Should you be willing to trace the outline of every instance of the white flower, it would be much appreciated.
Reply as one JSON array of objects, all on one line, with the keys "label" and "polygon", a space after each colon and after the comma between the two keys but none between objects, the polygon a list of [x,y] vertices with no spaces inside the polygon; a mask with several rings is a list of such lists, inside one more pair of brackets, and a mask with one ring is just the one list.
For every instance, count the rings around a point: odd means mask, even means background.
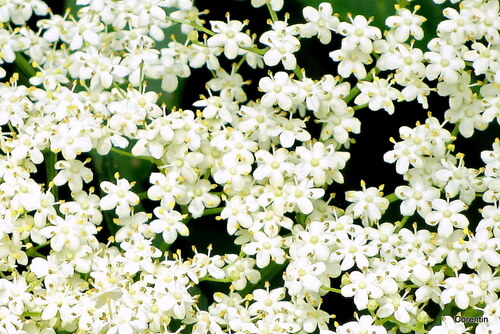
[{"label": "white flower", "polygon": [[272,30],[263,33],[259,39],[260,42],[269,47],[269,50],[264,54],[263,59],[267,66],[275,66],[281,61],[283,64],[285,69],[290,70],[294,70],[297,63],[294,54],[296,52],[300,49],[300,42],[294,35],[298,33],[298,26],[288,26],[287,21],[276,21],[272,23]]},{"label": "white flower", "polygon": [[354,203],[349,205],[345,212],[348,214],[352,214],[354,218],[361,217],[365,223],[376,221],[380,219],[389,205],[389,200],[383,197],[383,193],[378,189],[374,187],[366,188],[365,183],[362,182],[362,191],[350,191],[346,192],[346,201]]},{"label": "white flower", "polygon": [[459,12],[453,8],[449,7],[443,10],[443,15],[450,20],[445,20],[439,23],[437,30],[438,36],[456,45],[462,45],[467,39],[472,39],[479,34],[478,27],[474,19],[474,13],[472,10],[464,8]]},{"label": "white flower", "polygon": [[313,221],[307,225],[307,230],[302,230],[297,232],[292,243],[291,243],[289,252],[292,257],[301,257],[314,256],[317,260],[324,261],[328,260],[331,252],[330,249],[334,243],[334,234],[326,230],[328,227],[324,222],[318,221]]},{"label": "white flower", "polygon": [[338,32],[344,36],[346,36],[342,41],[342,48],[354,49],[355,47],[364,53],[369,54],[373,51],[373,44],[372,40],[379,39],[381,38],[381,34],[380,29],[369,25],[372,20],[367,20],[363,15],[358,15],[355,17],[349,16],[351,23],[343,22],[339,23],[338,28]]},{"label": "white flower", "polygon": [[149,180],[152,185],[148,190],[147,194],[149,199],[157,201],[161,200],[161,206],[167,208],[173,208],[178,200],[182,199],[186,196],[187,192],[185,185],[181,184],[180,179],[180,173],[176,171],[165,170],[165,173],[151,173]]},{"label": "white flower", "polygon": [[223,185],[228,184],[236,191],[240,191],[245,187],[246,183],[246,177],[250,174],[252,169],[251,164],[247,161],[238,159],[237,157],[231,154],[225,154],[216,167],[213,176],[214,180],[219,184]]},{"label": "white flower", "polygon": [[220,198],[213,194],[208,192],[214,187],[208,180],[202,179],[193,184],[187,184],[186,186],[188,189],[187,193],[187,197],[191,198],[188,208],[189,212],[192,214],[193,218],[201,217],[205,208],[213,208],[218,206],[220,202]]},{"label": "white flower", "polygon": [[60,252],[64,246],[72,250],[77,250],[86,241],[84,236],[96,233],[95,225],[91,224],[85,224],[82,220],[77,217],[69,214],[65,219],[58,217],[52,221],[53,226],[47,226],[41,230],[41,234],[50,239],[50,244],[53,250]]},{"label": "white flower", "polygon": [[359,82],[357,85],[361,92],[356,98],[354,102],[358,105],[368,104],[368,107],[372,110],[384,109],[390,114],[394,114],[394,106],[392,101],[400,98],[400,92],[391,86],[391,82],[385,79],[382,79],[375,77],[373,82],[363,81]]},{"label": "white flower", "polygon": [[441,299],[441,303],[447,304],[454,300],[456,304],[460,309],[464,310],[475,305],[479,301],[478,297],[480,297],[482,293],[481,290],[473,280],[473,275],[464,274],[460,274],[456,277],[450,277],[445,279],[444,291],[442,292]]},{"label": "white flower", "polygon": [[148,66],[146,71],[147,75],[153,78],[162,78],[161,88],[167,92],[174,92],[178,85],[178,77],[186,78],[191,74],[190,70],[187,64],[187,60],[185,60],[178,56],[172,53],[170,49],[166,48],[161,50],[161,55],[160,60],[158,65]]},{"label": "white flower", "polygon": [[454,227],[465,229],[469,223],[467,217],[459,213],[467,208],[466,204],[460,200],[455,200],[451,202],[439,198],[432,200],[432,206],[434,211],[430,212],[425,218],[426,223],[432,226],[438,225],[438,233],[443,236],[450,236],[453,232]]},{"label": "white flower", "polygon": [[307,178],[312,178],[315,186],[320,186],[325,184],[331,184],[333,180],[339,183],[343,183],[344,179],[342,175],[339,171],[344,168],[346,163],[350,156],[349,152],[336,152],[333,145],[326,146],[321,142],[316,142],[310,146],[310,150],[303,146],[296,148],[296,155],[299,160],[295,170],[295,174],[298,178],[300,180]]},{"label": "white flower", "polygon": [[426,19],[422,16],[416,15],[416,11],[421,7],[417,4],[412,12],[406,8],[399,8],[397,11],[397,15],[388,17],[385,22],[387,26],[394,29],[396,38],[400,42],[404,42],[411,36],[417,40],[421,40],[424,36],[424,32],[421,26]]},{"label": "white flower", "polygon": [[189,236],[189,230],[183,222],[183,216],[178,211],[169,209],[165,209],[164,207],[158,207],[154,209],[154,215],[158,218],[151,221],[150,226],[151,230],[156,233],[161,233],[163,239],[165,243],[171,244],[177,239],[177,235],[185,236]]},{"label": "white flower", "polygon": [[462,261],[467,263],[468,268],[476,269],[484,263],[486,263],[494,268],[500,266],[500,254],[497,252],[500,248],[500,238],[493,237],[492,233],[486,229],[482,229],[477,231],[473,237],[466,241],[464,250],[460,252],[459,256]]},{"label": "white flower", "polygon": [[444,316],[441,321],[441,325],[437,326],[434,326],[429,332],[429,334],[437,334],[448,333],[463,334],[468,333],[468,331],[465,326],[466,325],[462,322],[455,322],[455,320],[450,316]]},{"label": "white flower", "polygon": [[309,214],[313,211],[314,207],[311,200],[321,198],[325,193],[324,189],[320,188],[314,188],[314,185],[312,181],[307,179],[305,179],[296,184],[289,184],[285,185],[284,190],[287,195],[287,200],[291,210],[295,207],[301,212],[305,214]]},{"label": "white flower", "polygon": [[365,65],[370,65],[373,61],[369,53],[362,52],[361,50],[344,47],[341,47],[341,49],[330,52],[329,55],[332,60],[340,62],[338,65],[338,71],[339,75],[345,78],[349,77],[353,73],[357,79],[361,79],[365,78],[367,74],[366,70]]},{"label": "white flower", "polygon": [[82,189],[83,185],[83,182],[88,183],[93,180],[93,175],[92,171],[88,168],[84,166],[89,160],[84,163],[78,160],[72,160],[68,161],[62,160],[55,163],[55,168],[60,170],[53,180],[56,185],[60,186],[67,183],[71,190],[75,192]]},{"label": "white flower", "polygon": [[281,117],[277,117],[279,122],[276,131],[275,135],[278,136],[279,134],[279,142],[283,147],[288,148],[292,147],[296,141],[300,141],[304,142],[311,139],[311,135],[305,128],[306,126],[304,121],[300,119],[291,117],[288,119]]},{"label": "white flower", "polygon": [[391,294],[383,297],[377,301],[381,306],[377,311],[376,315],[382,318],[386,318],[393,315],[397,321],[404,323],[409,323],[411,319],[416,317],[417,311],[416,303],[406,300],[398,294]]},{"label": "white flower", "polygon": [[474,98],[469,101],[463,104],[457,108],[450,108],[445,112],[445,116],[450,122],[454,123],[458,123],[460,134],[466,138],[470,138],[474,133],[475,129],[481,130],[485,130],[488,126],[488,124],[485,120],[483,116],[481,115],[484,110],[484,105],[476,98]]},{"label": "white flower", "polygon": [[439,197],[440,193],[439,189],[432,187],[421,179],[416,179],[412,178],[409,182],[410,186],[399,186],[395,188],[395,193],[399,198],[403,200],[400,205],[401,214],[405,216],[412,216],[416,210],[417,210],[420,215],[424,217],[431,211],[431,201]]},{"label": "white flower", "polygon": [[420,145],[416,145],[411,141],[406,140],[398,142],[394,142],[394,149],[385,153],[383,157],[385,162],[392,163],[396,162],[396,170],[398,174],[404,174],[410,169],[410,165],[416,168],[421,168],[424,166],[424,162],[422,158],[422,151]]},{"label": "white flower", "polygon": [[291,80],[289,76],[286,72],[278,72],[273,76],[261,78],[259,82],[259,88],[266,94],[261,99],[262,104],[268,107],[278,104],[280,108],[287,111],[291,109],[294,103],[294,97],[299,92],[298,88]]},{"label": "white flower", "polygon": [[285,282],[285,286],[288,290],[288,293],[293,296],[303,293],[307,291],[314,292],[318,292],[323,284],[320,278],[327,268],[324,262],[319,262],[313,263],[309,258],[299,258],[299,259],[290,263],[287,268],[283,276]]},{"label": "white flower", "polygon": [[332,5],[326,2],[322,2],[319,6],[317,10],[315,8],[308,6],[303,9],[303,16],[309,22],[301,26],[300,32],[301,36],[309,38],[315,35],[317,35],[321,43],[326,44],[330,43],[331,39],[331,31],[336,31],[339,23],[338,17],[334,15]]},{"label": "white flower", "polygon": [[285,253],[282,248],[283,244],[283,238],[278,235],[271,235],[269,236],[264,233],[259,231],[251,235],[255,241],[245,244],[242,248],[243,251],[249,255],[256,255],[256,263],[259,268],[263,268],[270,264],[271,260],[279,264],[283,263],[285,260]]},{"label": "white flower", "polygon": [[269,4],[271,7],[273,11],[280,11],[282,8],[284,4],[284,0],[251,0],[251,2],[252,6],[257,8],[262,6],[266,4]]},{"label": "white flower", "polygon": [[210,21],[211,27],[216,34],[207,40],[207,45],[210,47],[224,47],[224,55],[229,59],[233,59],[237,57],[237,55],[243,53],[242,47],[252,47],[252,42],[251,37],[241,31],[247,23],[234,20],[230,20],[228,14],[227,19],[227,23],[220,21]]},{"label": "white flower", "polygon": [[457,154],[457,158],[459,158],[458,166],[451,162],[443,159],[442,164],[444,168],[438,170],[435,174],[435,179],[440,186],[444,188],[447,197],[452,198],[458,195],[463,202],[468,205],[472,203],[476,196],[476,192],[484,192],[486,189],[486,184],[478,178],[479,171],[471,168],[466,168],[464,165],[463,154]]},{"label": "white flower", "polygon": [[216,77],[210,80],[207,84],[210,89],[214,91],[220,91],[220,96],[224,99],[231,100],[235,100],[239,102],[243,102],[247,100],[246,94],[243,88],[243,85],[248,85],[251,81],[244,81],[241,75],[235,71],[235,67],[233,67],[231,73],[226,72],[223,68],[216,69]]},{"label": "white flower", "polygon": [[266,289],[257,289],[252,292],[252,298],[254,302],[249,306],[249,312],[255,315],[260,314],[264,312],[268,314],[273,314],[277,312],[277,311],[287,303],[282,301],[286,296],[284,288],[277,288],[269,291],[269,284],[266,284]]},{"label": "white flower", "polygon": [[337,334],[360,334],[364,333],[377,334],[387,334],[387,330],[382,326],[373,324],[374,320],[371,315],[364,315],[355,321],[352,321],[340,326],[336,329]]},{"label": "white flower", "polygon": [[336,238],[336,250],[333,251],[330,256],[330,262],[336,262],[340,263],[342,271],[346,271],[352,268],[356,264],[357,267],[362,270],[368,268],[369,264],[369,258],[378,254],[378,250],[374,245],[367,244],[367,235],[363,233],[363,234],[356,235],[350,238]]},{"label": "white flower", "polygon": [[226,201],[226,202],[220,216],[223,219],[227,219],[227,229],[229,234],[232,235],[241,227],[247,228],[251,228],[253,224],[252,218],[250,214],[257,210],[258,206],[254,199],[244,198],[240,196],[235,196]]},{"label": "white flower", "polygon": [[272,184],[278,186],[284,184],[284,177],[291,176],[295,166],[293,163],[289,162],[290,155],[287,149],[283,148],[280,148],[271,153],[265,150],[260,150],[255,153],[255,159],[259,166],[253,172],[254,179],[259,181],[268,178]]},{"label": "white flower", "polygon": [[87,130],[86,130],[81,122],[77,121],[74,121],[69,123],[60,123],[56,125],[54,130],[55,134],[50,138],[51,143],[50,147],[53,152],[62,152],[63,157],[67,160],[73,160],[83,152],[88,152],[93,148],[92,142]]},{"label": "white flower", "polygon": [[476,42],[471,45],[471,50],[465,52],[463,56],[465,60],[473,62],[474,74],[479,75],[487,73],[490,68],[493,68],[495,61],[500,57],[500,53],[498,50],[491,48],[491,45],[485,45],[479,42]]},{"label": "white flower", "polygon": [[232,282],[231,283],[234,288],[238,290],[243,290],[247,286],[248,282],[255,284],[260,280],[261,276],[260,271],[254,268],[256,261],[252,258],[241,258],[240,260],[236,254],[228,254],[224,257],[226,261],[229,265],[225,268],[226,276],[230,278]]},{"label": "white flower", "polygon": [[441,41],[437,40],[435,41],[436,46],[430,49],[433,51],[426,52],[425,56],[430,62],[426,69],[426,75],[429,80],[433,80],[439,78],[445,81],[452,83],[456,82],[459,77],[459,72],[466,66],[463,60],[457,56],[457,51],[454,46],[446,44],[440,44]]},{"label": "white flower", "polygon": [[140,202],[138,196],[130,190],[135,184],[135,182],[130,183],[125,179],[120,179],[118,174],[115,174],[115,176],[117,183],[116,185],[110,182],[106,181],[101,182],[101,188],[107,195],[100,199],[100,205],[103,210],[110,210],[116,208],[115,212],[119,216],[127,216],[130,212],[130,206],[135,206]]},{"label": "white flower", "polygon": [[[102,214],[99,206],[100,198],[96,195],[92,193],[88,194],[84,191],[75,191],[71,194],[74,201],[68,201],[60,204],[60,211],[65,214],[73,214],[78,216],[85,220],[87,220],[95,225],[99,225],[102,220]],[[42,202],[43,205],[43,199]]]},{"label": "white flower", "polygon": [[345,282],[341,289],[341,294],[345,297],[350,297],[354,296],[354,302],[359,311],[367,308],[369,297],[375,299],[380,298],[384,295],[384,291],[380,287],[375,274],[370,272],[364,274],[358,271],[354,271],[349,274],[345,274]]}]

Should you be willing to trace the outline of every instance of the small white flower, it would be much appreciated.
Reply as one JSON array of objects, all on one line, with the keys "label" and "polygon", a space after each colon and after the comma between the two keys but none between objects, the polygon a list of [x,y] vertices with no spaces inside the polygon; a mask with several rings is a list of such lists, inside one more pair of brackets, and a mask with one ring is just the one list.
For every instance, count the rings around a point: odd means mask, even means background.
[{"label": "small white flower", "polygon": [[479,301],[478,297],[480,297],[482,293],[481,290],[473,280],[473,275],[464,274],[460,274],[456,277],[450,277],[445,279],[444,284],[444,290],[441,296],[441,303],[447,304],[454,300],[456,304],[460,309],[464,310],[475,305]]},{"label": "small white flower", "polygon": [[465,326],[466,325],[462,322],[455,322],[455,320],[450,316],[444,316],[441,321],[441,325],[437,326],[434,326],[429,332],[429,334],[453,333],[458,334],[463,334],[468,333],[468,331]]},{"label": "small white flower", "polygon": [[88,160],[83,163],[78,160],[72,160],[68,161],[62,160],[55,163],[55,168],[60,170],[58,174],[54,178],[54,182],[58,187],[68,182],[68,185],[72,191],[82,190],[83,182],[88,183],[93,179],[93,175],[92,171],[88,168],[83,165],[88,162]]},{"label": "small white flower", "polygon": [[397,15],[388,17],[385,22],[387,26],[394,29],[396,38],[400,42],[404,42],[411,36],[417,40],[421,40],[424,36],[424,32],[421,26],[426,19],[422,16],[416,15],[416,11],[421,7],[417,4],[412,12],[406,8],[399,8],[397,11]]},{"label": "small white flower", "polygon": [[362,105],[367,104],[370,109],[375,111],[381,109],[383,109],[390,114],[394,114],[394,105],[392,101],[400,98],[400,92],[392,86],[390,81],[376,77],[373,82],[363,81],[359,82],[357,85],[361,92],[356,98],[354,102],[358,105]]},{"label": "small white flower", "polygon": [[270,261],[272,260],[279,264],[285,262],[285,253],[283,249],[283,238],[278,235],[273,235],[269,236],[262,232],[257,232],[252,235],[252,237],[255,241],[250,242],[242,247],[242,250],[249,255],[256,255],[256,263],[259,268],[263,268],[269,265]]},{"label": "small white flower", "polygon": [[224,55],[229,59],[233,59],[243,52],[242,47],[252,47],[252,39],[246,34],[241,31],[247,23],[234,20],[230,20],[229,15],[227,17],[227,23],[220,21],[210,21],[212,29],[216,34],[207,40],[207,45],[210,47],[224,47]]},{"label": "small white flower", "polygon": [[107,195],[101,198],[100,205],[103,210],[110,210],[116,208],[115,212],[119,216],[125,216],[129,215],[130,211],[130,207],[136,205],[140,202],[138,196],[130,190],[135,184],[135,182],[130,183],[125,179],[120,179],[118,174],[115,174],[117,185],[107,181],[103,181],[101,184],[102,189]]},{"label": "small white flower", "polygon": [[266,106],[270,107],[276,104],[282,109],[287,111],[291,109],[294,103],[294,96],[299,92],[298,88],[291,80],[289,76],[286,72],[278,72],[273,76],[261,78],[259,82],[259,88],[266,94],[261,99],[261,103]]},{"label": "small white flower", "polygon": [[366,188],[365,183],[362,182],[362,191],[350,191],[346,192],[346,200],[353,203],[348,206],[346,210],[346,214],[352,214],[354,218],[362,217],[364,223],[378,221],[389,205],[389,200],[383,197],[383,193],[379,189],[374,187]]},{"label": "small white flower", "polygon": [[432,200],[432,205],[433,211],[426,215],[425,219],[426,223],[432,226],[438,225],[438,233],[445,237],[449,236],[453,233],[454,227],[463,229],[467,227],[469,223],[467,217],[459,213],[467,208],[466,204],[460,200],[455,200],[451,202],[439,198]]},{"label": "small white flower", "polygon": [[324,2],[319,5],[318,9],[308,6],[303,9],[303,16],[309,22],[301,26],[300,33],[302,37],[310,37],[317,35],[321,43],[326,44],[330,43],[331,39],[331,31],[336,31],[340,21],[337,16],[334,15],[332,5],[326,2]]}]

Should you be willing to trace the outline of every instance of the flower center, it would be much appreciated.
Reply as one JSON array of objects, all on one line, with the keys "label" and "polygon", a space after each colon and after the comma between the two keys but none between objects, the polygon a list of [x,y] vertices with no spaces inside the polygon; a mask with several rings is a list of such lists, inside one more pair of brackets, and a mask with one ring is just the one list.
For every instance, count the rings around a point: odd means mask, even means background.
[{"label": "flower center", "polygon": [[452,216],[452,212],[449,210],[447,209],[443,211],[443,217],[448,218],[450,218]]},{"label": "flower center", "polygon": [[269,241],[265,241],[263,244],[263,248],[267,250],[271,249],[272,247],[271,243]]},{"label": "flower center", "polygon": [[364,30],[360,28],[357,28],[355,31],[355,35],[358,37],[360,37],[364,36]]}]

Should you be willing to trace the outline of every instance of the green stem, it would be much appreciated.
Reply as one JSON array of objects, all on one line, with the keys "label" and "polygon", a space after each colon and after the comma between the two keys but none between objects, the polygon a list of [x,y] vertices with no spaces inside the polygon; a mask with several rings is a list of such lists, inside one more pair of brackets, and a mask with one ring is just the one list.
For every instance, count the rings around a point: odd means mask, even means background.
[{"label": "green stem", "polygon": [[41,312],[25,312],[20,316],[25,317],[31,317],[31,318],[35,317],[39,317],[41,316]]},{"label": "green stem", "polygon": [[269,2],[266,5],[270,14],[271,18],[273,22],[279,21],[278,16],[277,18],[277,13],[273,10]]},{"label": "green stem", "polygon": [[168,16],[167,15],[167,19],[174,22],[178,23],[191,25],[191,26],[197,30],[205,33],[211,36],[217,35],[216,34],[216,33],[202,26],[201,25],[191,21],[179,19]]},{"label": "green stem", "polygon": [[451,134],[454,138],[455,137],[458,135],[459,131],[459,123],[457,123],[459,122],[455,123],[454,129],[453,129]]},{"label": "green stem", "polygon": [[260,55],[264,55],[268,50],[270,48],[262,49],[256,47],[252,47],[240,46],[238,47],[244,50],[256,53]]},{"label": "green stem", "polygon": [[360,105],[352,107],[354,111],[355,110],[358,110],[366,108],[368,105],[369,104],[362,104],[364,105]]},{"label": "green stem", "polygon": [[57,153],[55,153],[49,150],[48,149],[45,153],[46,179],[47,183],[51,188],[51,192],[55,199],[55,201],[59,201],[58,194],[58,187],[52,182],[56,175],[55,165],[57,161]]},{"label": "green stem", "polygon": [[49,245],[49,242],[46,242],[46,243],[35,246],[28,249],[27,248],[26,255],[29,257],[38,252],[37,251],[37,250],[46,246]]},{"label": "green stem", "polygon": [[[360,92],[360,91],[356,84],[351,90],[348,96],[344,98],[344,100],[347,104],[348,103],[354,99]],[[381,71],[376,68],[373,68],[362,81],[371,81],[376,74],[380,72]]]},{"label": "green stem", "polygon": [[203,216],[207,216],[214,215],[221,213],[221,211],[225,208],[223,207],[218,207],[216,208],[208,208],[204,210],[203,215]]},{"label": "green stem", "polygon": [[390,193],[392,194],[389,194],[385,196],[384,197],[391,203],[399,200],[399,199],[396,195],[395,193]]},{"label": "green stem", "polygon": [[341,290],[340,289],[325,287],[327,286],[321,286],[321,289],[325,290],[339,294],[341,294]]},{"label": "green stem", "polygon": [[28,61],[21,53],[16,53],[16,58],[14,62],[20,70],[26,77],[30,78],[36,76],[37,72],[34,68]]},{"label": "green stem", "polygon": [[111,147],[111,151],[120,155],[132,158],[139,159],[143,160],[148,161],[158,166],[162,165],[162,163],[161,161],[151,157],[143,156],[137,156],[129,152],[113,147],[112,149]]},{"label": "green stem", "polygon": [[294,72],[298,79],[301,80],[303,79],[302,69],[297,65],[294,70]]},{"label": "green stem", "polygon": [[399,232],[405,225],[409,218],[409,216],[404,216],[402,220],[400,221],[398,226],[396,230],[396,232]]},{"label": "green stem", "polygon": [[240,67],[242,66],[246,59],[246,54],[242,56],[242,57],[236,65],[235,68],[234,73],[235,71],[235,73],[239,71]]},{"label": "green stem", "polygon": [[217,279],[210,276],[206,276],[201,278],[198,280],[203,281],[217,282],[222,283],[228,283],[233,281],[233,279],[229,278],[221,279]]}]

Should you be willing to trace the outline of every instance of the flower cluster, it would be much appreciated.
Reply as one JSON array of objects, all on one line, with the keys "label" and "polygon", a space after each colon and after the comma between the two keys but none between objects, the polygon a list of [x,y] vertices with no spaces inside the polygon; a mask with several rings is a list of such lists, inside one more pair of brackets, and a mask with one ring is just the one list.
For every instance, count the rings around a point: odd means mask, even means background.
[{"label": "flower cluster", "polygon": [[[0,1],[0,71],[0,125],[0,333],[182,333],[350,333],[436,333],[498,333],[500,301],[500,140],[480,153],[482,167],[467,167],[467,157],[456,150],[456,137],[470,138],[486,128],[500,126],[500,21],[498,0],[465,0],[444,10],[435,36],[423,47],[424,31],[418,5],[397,6],[383,31],[361,14],[341,20],[329,3],[304,8],[302,23],[290,24],[288,14],[282,16],[283,0],[251,0],[252,7],[268,6],[271,19],[267,30],[257,36],[250,31],[251,23],[230,18],[206,22],[191,0],[77,0],[78,14],[54,15],[41,0]],[[446,98],[449,103],[442,115],[430,113],[413,127],[403,126],[383,160],[394,165],[403,182],[390,195],[383,194],[384,186],[365,184],[345,192],[345,207],[331,200],[339,184],[343,184],[351,146],[362,129],[357,113],[382,110],[398,115],[398,102],[414,102],[427,111],[432,93]],[[191,223],[198,218],[207,224],[223,224],[239,252],[221,253],[216,243],[204,253],[193,246],[193,255],[184,254],[174,246],[177,239],[189,236]],[[338,71],[311,79],[298,59],[303,39],[311,39],[328,46],[337,38],[341,46],[328,54]],[[187,106],[167,105],[161,92],[179,94],[182,80],[197,69],[210,71],[214,76],[200,86],[200,98]],[[145,183],[115,170],[105,173],[102,164],[113,154],[147,166]],[[351,321],[339,325],[323,301],[340,297],[352,298],[357,312]],[[451,319],[452,312],[481,314],[490,321],[468,327]],[[238,72],[244,66],[263,74],[254,86]],[[218,282],[219,291],[207,296],[200,287],[202,282]],[[32,29],[26,24],[33,14],[43,16]],[[177,25],[179,33],[174,39],[166,36]],[[480,208],[478,215],[468,207]]]}]

